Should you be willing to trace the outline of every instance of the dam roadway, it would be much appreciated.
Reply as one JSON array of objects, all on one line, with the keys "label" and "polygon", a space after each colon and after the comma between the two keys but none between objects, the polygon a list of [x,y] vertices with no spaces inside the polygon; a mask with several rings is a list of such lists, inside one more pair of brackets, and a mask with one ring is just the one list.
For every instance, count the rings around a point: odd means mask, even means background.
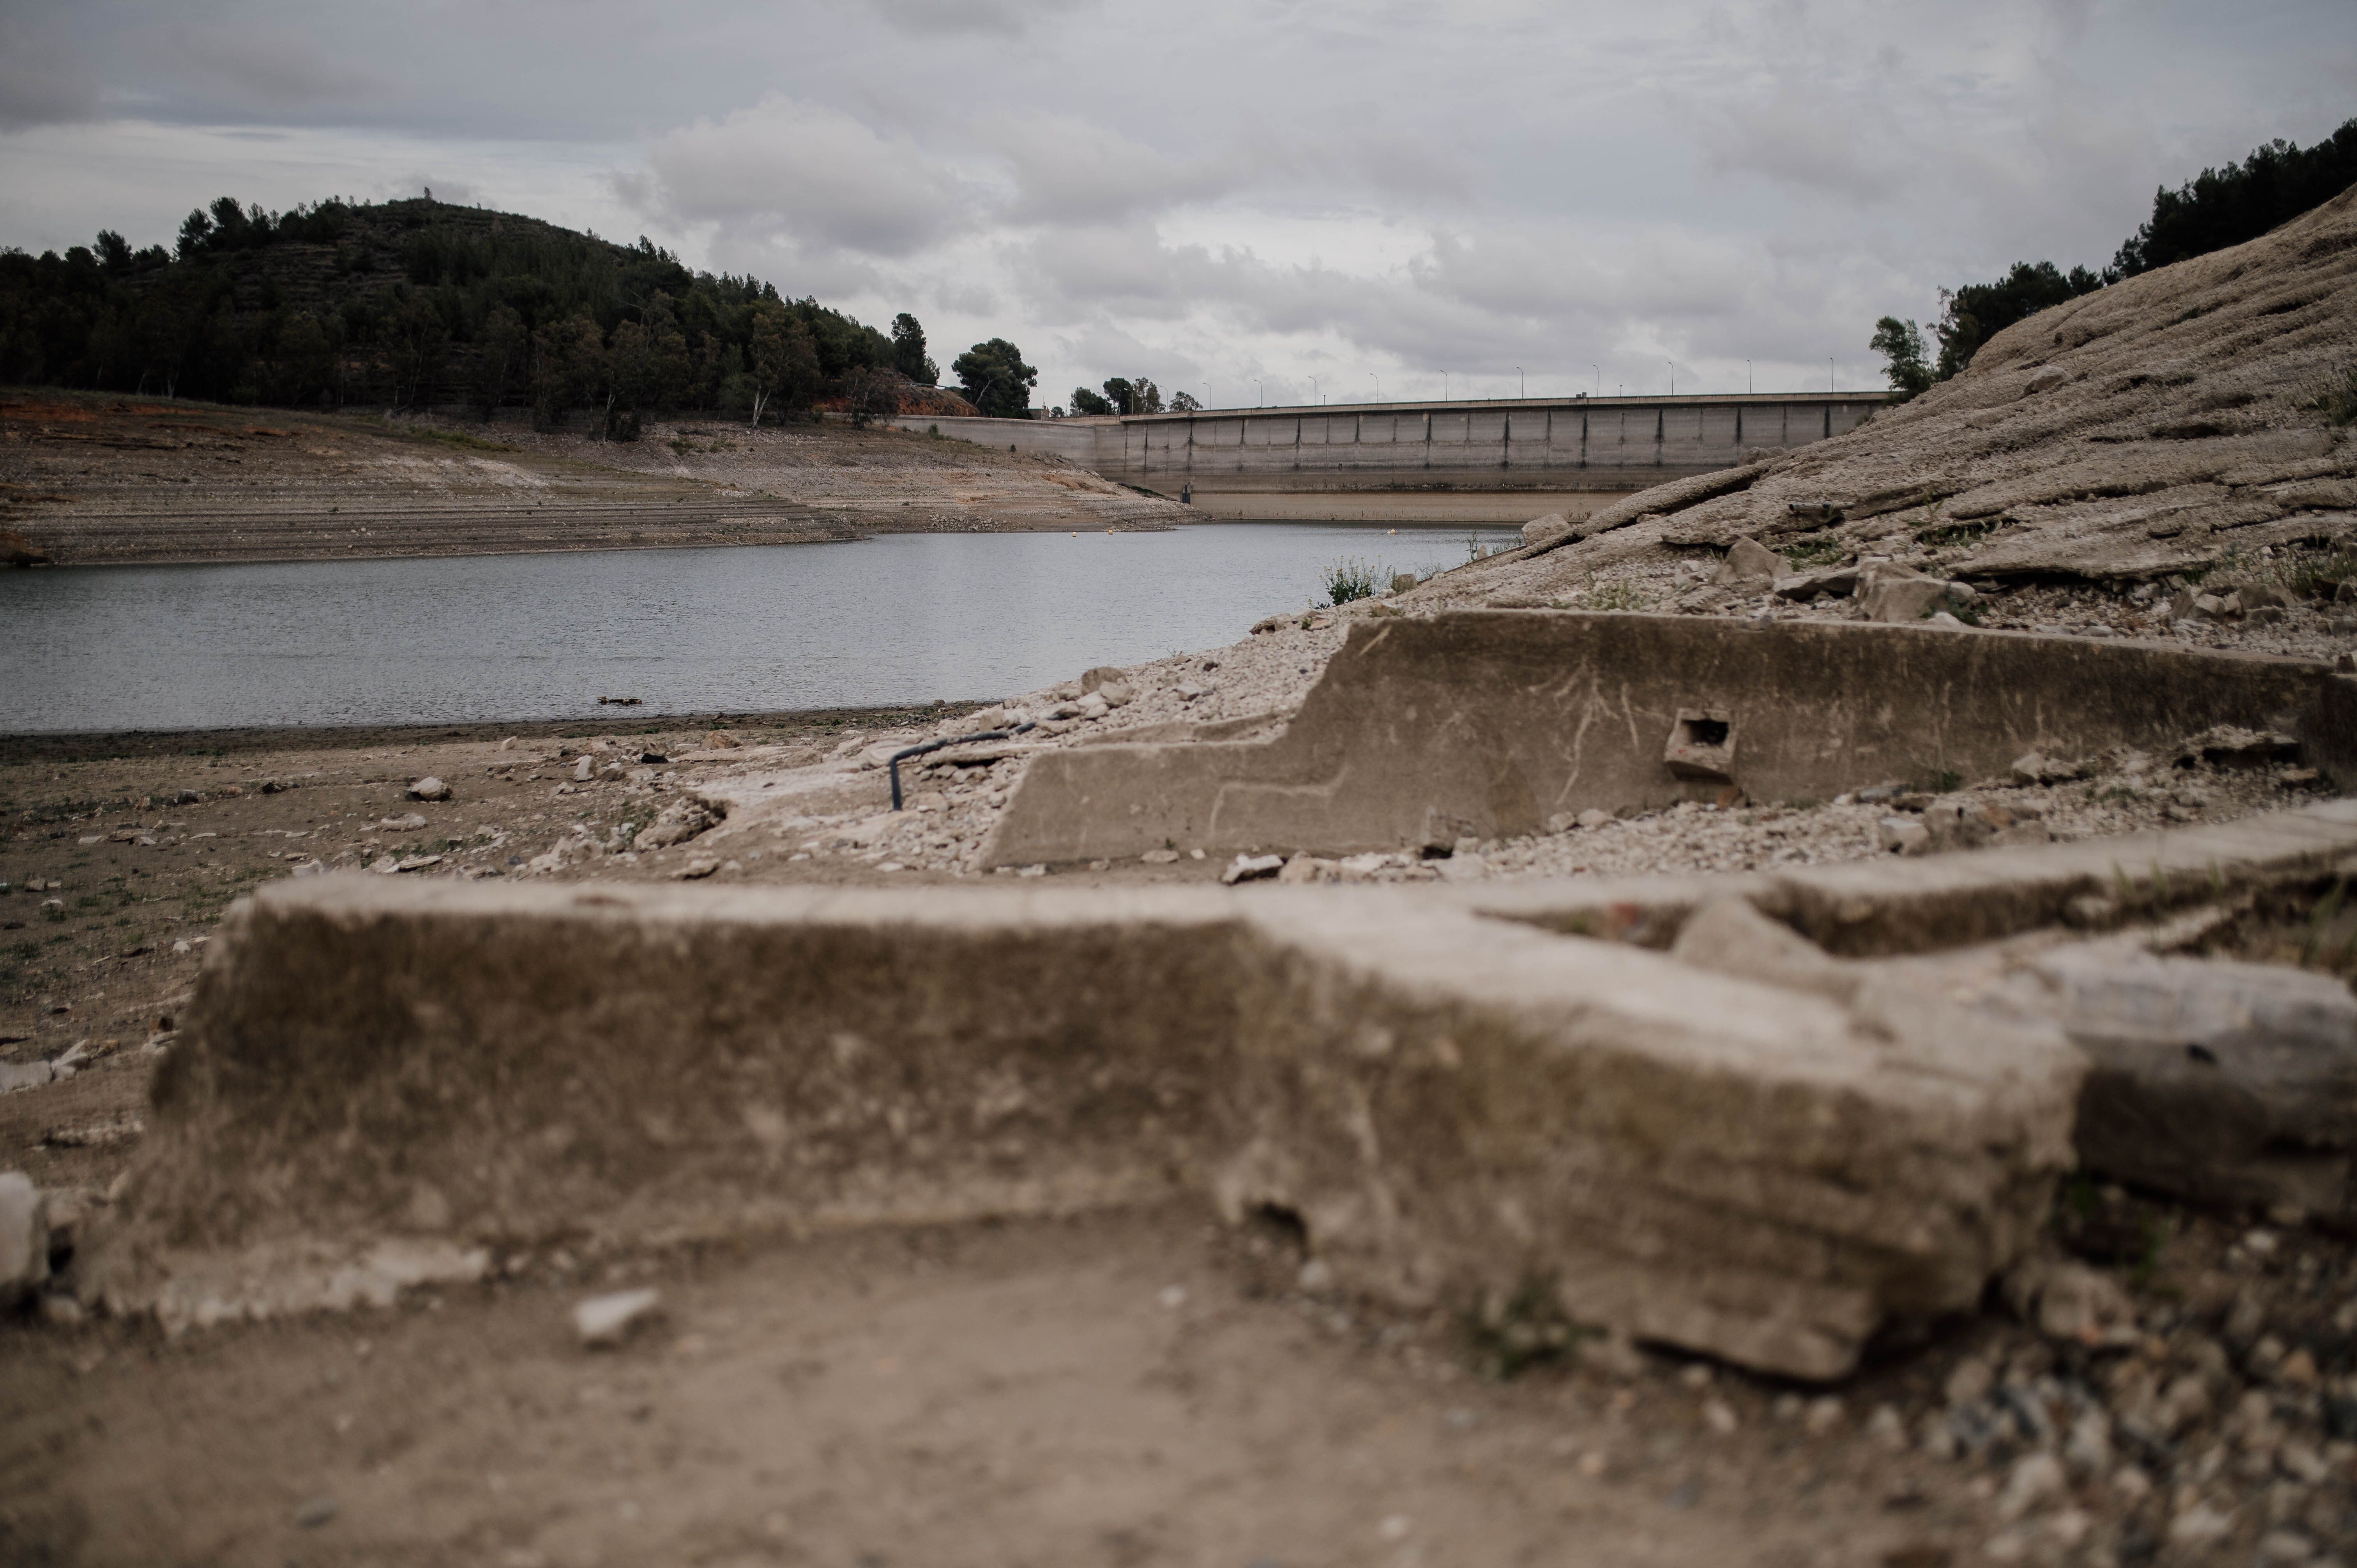
[{"label": "dam roadway", "polygon": [[1302,406],[1049,420],[909,416],[890,422],[901,428],[1065,458],[1114,481],[1192,504],[1211,519],[1369,521],[1390,522],[1518,522],[1555,510],[1576,519],[1645,488],[1847,433],[1891,401],[1885,392],[1592,398],[1588,397]]}]

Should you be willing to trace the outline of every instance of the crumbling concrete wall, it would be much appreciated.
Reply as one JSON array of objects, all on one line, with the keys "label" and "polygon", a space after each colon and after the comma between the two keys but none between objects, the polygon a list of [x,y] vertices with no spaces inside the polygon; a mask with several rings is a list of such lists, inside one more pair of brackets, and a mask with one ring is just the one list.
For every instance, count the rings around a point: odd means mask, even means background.
[{"label": "crumbling concrete wall", "polygon": [[2288,731],[2343,785],[2357,780],[2357,683],[2314,664],[2098,642],[1856,624],[1740,623],[1700,618],[1485,610],[1358,623],[1282,736],[1262,744],[1092,746],[1036,757],[985,852],[985,864],[1003,865],[1133,856],[1156,848],[1351,853],[1533,832],[1554,815],[1712,798],[1732,784],[1754,800],[1818,800],[1889,779],[1921,785],[1994,777],[2029,750],[2077,758],[2115,746],[2162,746],[2220,723]]},{"label": "crumbling concrete wall", "polygon": [[[154,1299],[186,1253],[285,1257],[306,1240],[441,1239],[456,1246],[588,1235],[630,1240],[851,1223],[1044,1212],[1204,1190],[1237,1218],[1268,1208],[1297,1217],[1340,1283],[1396,1300],[1442,1304],[1544,1283],[1574,1318],[1802,1377],[1840,1376],[1883,1323],[1968,1309],[2035,1229],[2068,1150],[2081,1063],[2058,1031],[1965,1014],[1909,987],[1866,988],[1847,1003],[1685,968],[1659,954],[1489,919],[1395,889],[808,893],[411,884],[330,877],[270,886],[230,922],[202,973],[179,1052],[159,1079],[147,1145],[84,1284],[126,1310]],[[304,1305],[256,1266],[214,1273],[275,1310]]]}]

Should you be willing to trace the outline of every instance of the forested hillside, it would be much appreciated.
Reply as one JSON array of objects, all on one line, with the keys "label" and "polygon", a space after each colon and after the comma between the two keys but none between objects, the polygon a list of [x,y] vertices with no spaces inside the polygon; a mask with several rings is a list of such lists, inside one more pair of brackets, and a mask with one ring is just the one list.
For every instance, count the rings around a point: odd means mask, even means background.
[{"label": "forested hillside", "polygon": [[858,410],[939,380],[916,318],[902,313],[889,334],[751,278],[694,272],[643,239],[627,247],[529,218],[418,199],[373,204],[330,200],[275,216],[224,197],[184,221],[175,249],[135,250],[111,231],[60,255],[0,252],[0,381],[299,406],[471,404],[479,412],[525,406],[545,426],[583,410],[616,435],[634,434],[640,410],[675,409],[780,419],[803,412],[829,390]]},{"label": "forested hillside", "polygon": [[2020,320],[2153,269],[2249,242],[2320,206],[2357,181],[2357,119],[2351,119],[2322,141],[2306,148],[2280,138],[2254,149],[2244,161],[2205,170],[2176,189],[2157,188],[2149,219],[2118,248],[2111,263],[2098,271],[2079,264],[2064,271],[2050,261],[2018,262],[1998,280],[1941,290],[1943,315],[1933,326],[1939,349],[1934,361],[1915,322],[1886,317],[1878,321],[1869,347],[1885,358],[1889,385],[1910,397],[1963,371],[1984,343]]}]

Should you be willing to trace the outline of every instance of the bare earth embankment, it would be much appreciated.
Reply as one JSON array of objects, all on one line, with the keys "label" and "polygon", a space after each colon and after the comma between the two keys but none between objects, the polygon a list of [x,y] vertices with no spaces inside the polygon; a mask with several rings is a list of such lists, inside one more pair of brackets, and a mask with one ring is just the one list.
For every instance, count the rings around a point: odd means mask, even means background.
[{"label": "bare earth embankment", "polygon": [[519,424],[314,414],[38,391],[0,393],[0,532],[14,532],[57,564],[289,560],[844,541],[870,533],[1158,526],[1184,515],[1182,508],[1122,489],[1068,464],[909,433],[830,424],[751,431],[727,422],[651,423],[638,443],[608,443],[566,434],[538,435]]}]

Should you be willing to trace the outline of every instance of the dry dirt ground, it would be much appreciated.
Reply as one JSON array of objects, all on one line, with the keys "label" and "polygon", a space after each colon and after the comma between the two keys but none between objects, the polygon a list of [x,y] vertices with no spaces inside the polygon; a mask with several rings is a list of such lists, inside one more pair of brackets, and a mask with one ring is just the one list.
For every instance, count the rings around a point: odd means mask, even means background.
[{"label": "dry dirt ground", "polygon": [[[2294,1218],[2212,1213],[2077,1186],[2064,1195],[2048,1251],[2086,1258],[2134,1294],[2136,1332],[2104,1339],[2043,1333],[2003,1307],[1884,1350],[1862,1377],[1828,1392],[1594,1341],[1511,1301],[1394,1316],[1327,1292],[1281,1230],[1228,1233],[1195,1208],[945,1230],[770,1239],[726,1251],[501,1257],[494,1283],[416,1295],[391,1312],[198,1330],[175,1342],[147,1323],[16,1321],[0,1327],[0,1559],[99,1563],[1448,1563],[1544,1562],[1943,1564],[2357,1561],[2357,1246]],[[751,772],[832,766],[861,813],[883,805],[884,777],[833,755],[972,722],[965,714],[903,712],[726,719],[727,748],[701,723],[0,742],[0,1060],[16,1071],[82,1049],[72,1077],[0,1096],[0,1162],[48,1187],[102,1194],[135,1148],[148,1079],[214,925],[232,897],[294,866],[435,860],[405,875],[674,876],[708,841],[540,861],[554,845],[655,820],[663,802]],[[2065,811],[2124,813],[2098,829],[2238,814],[2298,793],[2266,769],[2217,782],[2192,806],[2181,784],[2122,800],[2116,777],[2052,787]],[[733,849],[725,881],[972,880],[952,865],[885,873],[873,845],[810,855],[768,834]],[[1772,854],[1793,822],[1736,811],[1719,822],[1670,815],[1553,834],[1566,844],[1655,833],[1649,857],[1734,837]],[[663,1292],[663,1320],[617,1352],[578,1348],[566,1315],[586,1294],[646,1283]],[[1261,655],[1256,693],[1297,681],[1335,631],[1291,628],[1222,653]],[[2219,940],[2255,957],[2298,958],[2311,910],[2259,909]],[[1059,871],[1101,882],[1213,876],[1216,863]],[[412,802],[405,787],[425,773],[452,781],[455,800]]]},{"label": "dry dirt ground", "polygon": [[818,542],[885,532],[1161,526],[1186,514],[1178,505],[1121,488],[1067,463],[910,433],[827,424],[752,431],[723,422],[652,423],[638,443],[595,442],[576,434],[536,435],[521,423],[301,413],[94,396],[39,389],[0,392],[0,525],[59,564],[304,559]]}]

